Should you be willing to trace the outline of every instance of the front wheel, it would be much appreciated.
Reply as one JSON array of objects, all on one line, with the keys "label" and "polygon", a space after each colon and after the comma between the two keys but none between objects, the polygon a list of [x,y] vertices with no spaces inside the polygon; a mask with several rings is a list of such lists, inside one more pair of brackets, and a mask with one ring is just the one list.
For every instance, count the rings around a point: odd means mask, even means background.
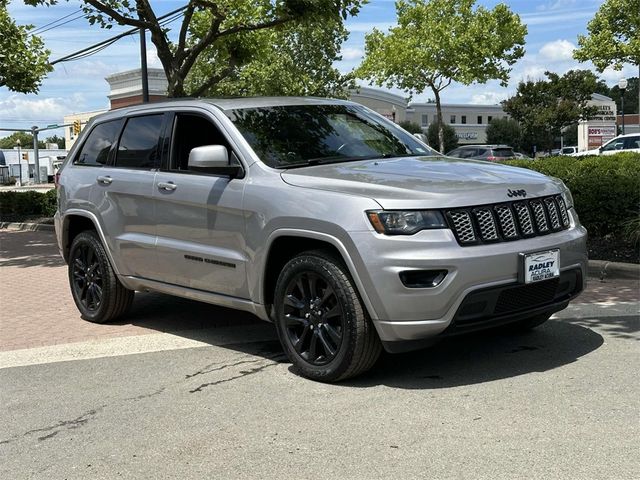
[{"label": "front wheel", "polygon": [[276,329],[286,354],[297,369],[306,377],[321,381],[337,381],[352,377],[364,372],[372,367],[381,353],[381,345],[376,332],[364,308],[346,268],[341,261],[322,251],[301,253],[288,262],[280,273],[276,286],[274,303]]},{"label": "front wheel", "polygon": [[96,323],[105,323],[123,315],[131,306],[135,292],[125,288],[118,279],[110,263],[102,243],[94,231],[83,231],[74,238],[70,249],[68,273],[73,299],[83,319]]}]

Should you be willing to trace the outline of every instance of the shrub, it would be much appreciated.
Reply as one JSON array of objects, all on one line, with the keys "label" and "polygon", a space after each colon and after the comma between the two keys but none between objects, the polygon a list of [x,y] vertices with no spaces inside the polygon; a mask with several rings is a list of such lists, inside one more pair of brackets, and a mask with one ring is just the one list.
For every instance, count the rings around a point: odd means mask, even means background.
[{"label": "shrub", "polygon": [[42,217],[53,217],[57,208],[57,196],[55,190],[50,190],[45,193],[30,191],[17,192],[13,191],[0,192],[0,221],[22,221],[29,218]]},{"label": "shrub", "polygon": [[640,154],[628,152],[607,156],[567,157],[563,156],[544,158],[531,161],[521,160],[505,161],[507,164],[531,169],[563,180],[572,193],[576,209],[582,222],[592,235],[601,237],[611,234],[621,237],[626,224],[640,216]]}]

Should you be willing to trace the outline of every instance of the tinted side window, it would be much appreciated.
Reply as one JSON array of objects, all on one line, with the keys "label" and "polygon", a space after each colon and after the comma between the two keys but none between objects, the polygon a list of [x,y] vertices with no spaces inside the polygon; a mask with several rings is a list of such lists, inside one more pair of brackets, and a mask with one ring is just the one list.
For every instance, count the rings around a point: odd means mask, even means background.
[{"label": "tinted side window", "polygon": [[198,115],[182,113],[176,115],[174,127],[172,150],[170,170],[188,170],[188,162],[189,154],[193,148],[208,145],[222,145],[226,147],[231,158],[233,156],[231,148],[223,134],[212,122],[205,118]]},{"label": "tinted side window", "polygon": [[625,140],[625,144],[624,148],[627,149],[636,149],[640,148],[640,136],[633,136],[631,137],[627,137]]},{"label": "tinted side window", "polygon": [[117,167],[132,168],[143,168],[150,169],[159,167],[159,139],[163,118],[162,114],[129,118],[126,124],[118,146],[118,150],[115,164]]},{"label": "tinted side window", "polygon": [[74,160],[74,164],[78,165],[101,166],[107,164],[110,149],[115,142],[123,122],[122,118],[96,125],[90,133],[80,152]]}]

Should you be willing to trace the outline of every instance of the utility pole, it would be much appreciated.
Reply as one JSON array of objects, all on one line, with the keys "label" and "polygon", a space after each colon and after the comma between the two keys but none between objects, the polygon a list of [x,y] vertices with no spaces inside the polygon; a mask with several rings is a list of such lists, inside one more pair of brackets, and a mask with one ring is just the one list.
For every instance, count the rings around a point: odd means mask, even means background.
[{"label": "utility pole", "polygon": [[[0,128],[0,131],[19,132],[25,132],[33,134],[33,144],[35,165],[34,182],[36,184],[40,183],[39,160],[38,137],[39,132],[48,130],[68,127],[74,124],[52,124],[42,128],[33,125],[30,129],[14,128]],[[21,150],[22,146],[18,140],[17,144],[18,148],[18,157],[19,159],[18,164],[22,170],[21,157]],[[27,182],[29,178],[28,172],[29,170],[29,161],[27,157]]]},{"label": "utility pole", "polygon": [[140,44],[141,66],[142,92],[142,100],[144,104],[149,102],[148,71],[147,67],[146,44],[146,31],[144,28],[140,28]]},{"label": "utility pole", "polygon": [[34,161],[35,159],[35,171],[34,180],[36,184],[40,184],[40,164],[39,160],[38,139],[38,126],[32,126],[31,129],[33,137]]}]

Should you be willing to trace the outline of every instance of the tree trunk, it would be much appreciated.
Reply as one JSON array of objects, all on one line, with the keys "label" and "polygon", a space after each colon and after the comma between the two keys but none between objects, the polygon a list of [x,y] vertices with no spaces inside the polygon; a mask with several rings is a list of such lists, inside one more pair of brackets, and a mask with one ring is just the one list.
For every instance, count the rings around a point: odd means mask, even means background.
[{"label": "tree trunk", "polygon": [[444,154],[445,147],[444,142],[444,134],[442,114],[441,103],[440,98],[439,91],[433,84],[431,87],[435,97],[437,121],[438,125],[438,133],[439,149],[440,153]]}]

